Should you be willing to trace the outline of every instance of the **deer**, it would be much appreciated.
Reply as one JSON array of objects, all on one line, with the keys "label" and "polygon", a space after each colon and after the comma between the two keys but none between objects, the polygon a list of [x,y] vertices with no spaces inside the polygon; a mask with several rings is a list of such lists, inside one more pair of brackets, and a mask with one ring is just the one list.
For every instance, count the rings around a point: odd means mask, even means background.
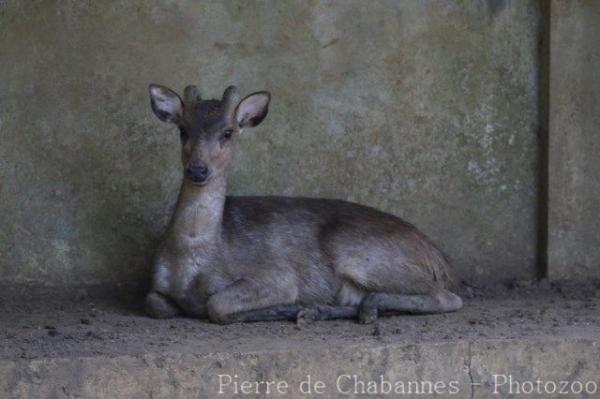
[{"label": "deer", "polygon": [[241,98],[235,85],[226,88],[220,99],[203,99],[196,85],[185,86],[182,99],[174,90],[152,83],[149,87],[151,109],[160,120],[178,127],[181,141],[182,181],[174,211],[156,253],[152,268],[152,286],[145,299],[145,310],[150,317],[165,318],[181,316],[199,318],[220,324],[243,322],[287,320],[305,324],[320,320],[353,319],[365,324],[375,322],[381,314],[431,314],[457,311],[464,305],[461,297],[450,291],[452,280],[448,259],[428,237],[411,224],[391,214],[344,200],[277,196],[227,196],[227,182],[238,139],[244,130],[259,125],[267,115],[272,95],[267,91],[258,91]]}]

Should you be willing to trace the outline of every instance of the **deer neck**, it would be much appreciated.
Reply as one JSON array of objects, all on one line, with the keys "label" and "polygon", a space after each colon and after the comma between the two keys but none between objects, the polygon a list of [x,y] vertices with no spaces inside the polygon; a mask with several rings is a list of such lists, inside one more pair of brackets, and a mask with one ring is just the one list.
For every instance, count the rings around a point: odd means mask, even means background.
[{"label": "deer neck", "polygon": [[213,242],[220,236],[222,225],[223,212],[226,195],[227,180],[226,176],[216,177],[204,186],[197,186],[184,179],[180,191],[176,206],[170,225],[171,236],[178,247],[194,247]]}]

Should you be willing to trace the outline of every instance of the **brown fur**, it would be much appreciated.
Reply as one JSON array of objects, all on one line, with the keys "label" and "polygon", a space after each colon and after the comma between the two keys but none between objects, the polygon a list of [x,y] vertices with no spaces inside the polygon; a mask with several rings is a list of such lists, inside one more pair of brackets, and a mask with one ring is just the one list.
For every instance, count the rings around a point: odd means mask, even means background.
[{"label": "brown fur", "polygon": [[182,131],[182,159],[185,171],[193,164],[202,163],[210,167],[210,178],[206,181],[184,177],[176,209],[156,257],[153,288],[147,298],[147,312],[155,317],[168,317],[182,313],[197,317],[208,317],[216,323],[297,318],[301,321],[358,317],[361,322],[372,322],[380,312],[431,313],[458,310],[462,305],[461,299],[448,290],[450,276],[448,263],[442,252],[423,234],[410,224],[394,216],[369,207],[338,200],[278,197],[225,197],[229,166],[233,157],[234,139],[243,128],[256,125],[266,116],[270,97],[266,92],[253,93],[239,103],[236,88],[228,87],[221,100],[202,101],[196,89],[186,88],[185,106],[174,92],[159,86],[151,86],[152,105],[159,118],[176,123]]}]

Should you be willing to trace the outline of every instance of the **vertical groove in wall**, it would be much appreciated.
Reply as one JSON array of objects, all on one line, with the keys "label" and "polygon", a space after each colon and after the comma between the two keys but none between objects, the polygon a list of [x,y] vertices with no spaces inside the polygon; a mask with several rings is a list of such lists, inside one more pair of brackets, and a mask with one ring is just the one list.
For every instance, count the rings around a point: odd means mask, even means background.
[{"label": "vertical groove in wall", "polygon": [[544,0],[540,2],[540,34],[538,55],[539,59],[538,86],[539,91],[538,95],[539,129],[538,133],[539,141],[539,171],[538,194],[538,234],[537,251],[538,277],[543,278],[548,276],[548,249],[549,225],[548,220],[549,198],[549,121],[550,89],[550,29],[551,17],[550,12],[551,0]]}]

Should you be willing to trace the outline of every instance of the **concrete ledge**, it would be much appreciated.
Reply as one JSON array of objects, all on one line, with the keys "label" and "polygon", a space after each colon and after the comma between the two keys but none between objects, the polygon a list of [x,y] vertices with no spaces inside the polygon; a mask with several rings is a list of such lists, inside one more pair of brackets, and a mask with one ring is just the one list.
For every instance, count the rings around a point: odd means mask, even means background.
[{"label": "concrete ledge", "polygon": [[[0,398],[113,398],[324,397],[452,397],[456,398],[543,397],[574,397],[599,397],[600,392],[600,300],[591,292],[581,288],[567,292],[561,289],[533,290],[516,287],[495,297],[472,297],[461,312],[445,315],[388,317],[369,327],[345,321],[322,322],[300,329],[292,323],[256,323],[243,325],[219,326],[191,319],[152,320],[138,313],[135,303],[92,299],[76,295],[72,298],[0,302]],[[303,393],[308,389],[307,376],[311,379],[312,395]],[[562,388],[568,395],[557,395]],[[221,389],[220,383],[232,382]]]},{"label": "concrete ledge", "polygon": [[376,397],[415,395],[422,397],[458,397],[462,398],[509,397],[520,393],[527,397],[547,397],[564,389],[568,397],[594,397],[600,395],[600,346],[598,340],[580,339],[535,339],[523,341],[505,340],[461,341],[419,344],[352,345],[352,346],[238,353],[190,354],[174,353],[133,356],[42,359],[0,362],[0,390],[2,397],[37,398],[87,397],[92,398],[147,398],[282,397],[310,397],[309,392],[315,397],[359,397],[369,393]]}]

